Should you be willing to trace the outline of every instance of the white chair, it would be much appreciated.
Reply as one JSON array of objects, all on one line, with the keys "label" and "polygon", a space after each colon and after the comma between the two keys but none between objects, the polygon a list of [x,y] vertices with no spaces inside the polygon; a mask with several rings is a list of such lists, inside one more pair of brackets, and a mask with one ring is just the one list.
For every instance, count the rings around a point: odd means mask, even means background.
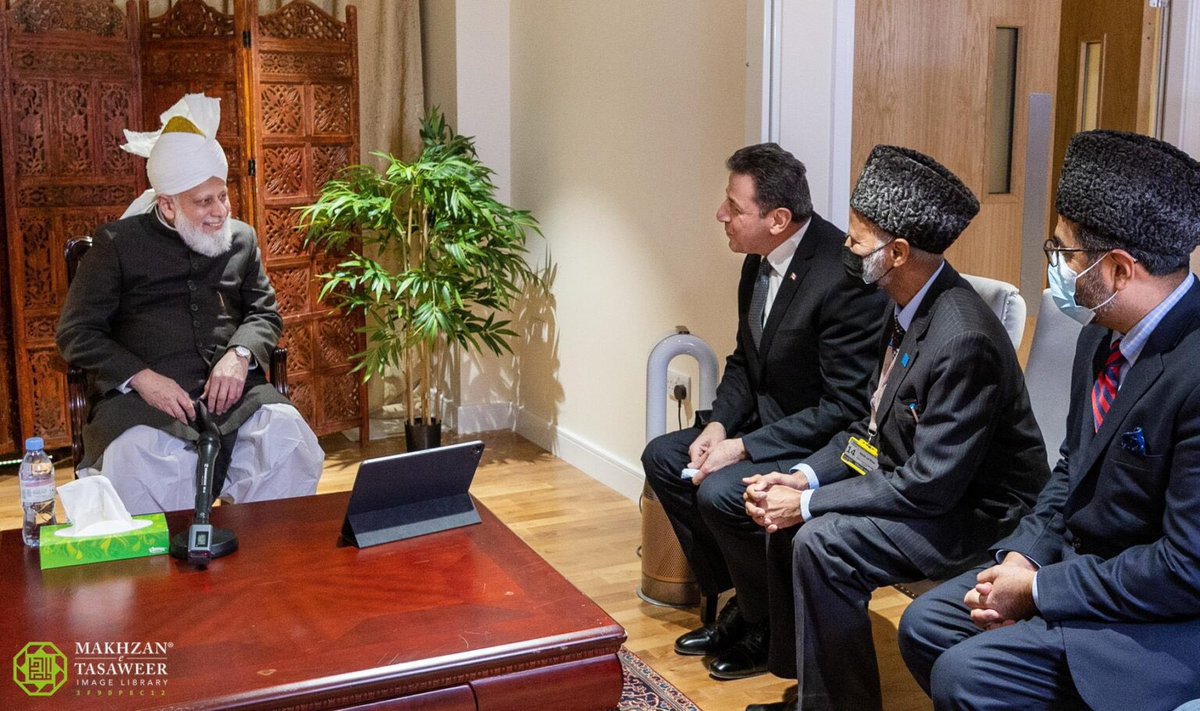
[{"label": "white chair", "polygon": [[1027,306],[1017,287],[1005,282],[985,277],[964,274],[962,275],[979,295],[993,310],[1008,333],[1015,349],[1020,347],[1026,323]]},{"label": "white chair", "polygon": [[1062,313],[1054,304],[1048,288],[1043,293],[1028,360],[1024,373],[1033,411],[1042,433],[1050,466],[1054,467],[1059,457],[1059,448],[1065,435],[1067,415],[1070,403],[1070,388],[1071,370],[1078,337],[1082,327],[1079,323]]}]

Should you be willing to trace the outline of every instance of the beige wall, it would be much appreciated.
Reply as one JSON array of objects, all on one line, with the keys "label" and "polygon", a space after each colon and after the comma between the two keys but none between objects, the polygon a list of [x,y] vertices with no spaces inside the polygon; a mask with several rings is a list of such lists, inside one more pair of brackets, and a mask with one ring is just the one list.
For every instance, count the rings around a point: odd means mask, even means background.
[{"label": "beige wall", "polygon": [[540,219],[554,265],[553,315],[540,314],[547,322],[543,335],[535,331],[519,351],[518,430],[625,492],[640,490],[640,452],[644,443],[646,358],[651,348],[677,324],[686,324],[724,356],[731,349],[736,325],[734,301],[740,258],[730,253],[714,214],[725,187],[724,159],[743,142],[745,115],[746,7],[727,0],[621,0],[599,3],[589,0],[511,0],[512,188],[514,205],[531,210]]},{"label": "beige wall", "polygon": [[456,3],[452,0],[420,0],[420,6],[425,98],[427,106],[438,106],[444,113],[451,124],[457,127],[456,32]]}]

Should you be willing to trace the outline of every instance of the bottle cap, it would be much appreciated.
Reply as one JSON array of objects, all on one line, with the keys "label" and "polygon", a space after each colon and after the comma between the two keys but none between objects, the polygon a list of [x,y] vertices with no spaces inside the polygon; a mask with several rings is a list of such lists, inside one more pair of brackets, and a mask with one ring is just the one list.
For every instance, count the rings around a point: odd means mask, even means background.
[{"label": "bottle cap", "polygon": [[30,437],[25,440],[25,451],[32,451],[44,449],[44,441],[42,437]]}]

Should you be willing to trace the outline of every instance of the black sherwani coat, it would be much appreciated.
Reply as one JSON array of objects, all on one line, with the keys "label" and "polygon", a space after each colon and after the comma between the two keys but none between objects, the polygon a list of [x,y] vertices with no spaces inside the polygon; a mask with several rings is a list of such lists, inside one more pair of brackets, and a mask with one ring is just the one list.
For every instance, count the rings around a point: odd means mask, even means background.
[{"label": "black sherwani coat", "polygon": [[94,245],[82,259],[68,293],[58,324],[57,343],[63,358],[88,372],[89,416],[84,428],[85,453],[80,466],[93,466],[109,442],[134,425],[150,425],[184,439],[195,440],[199,433],[146,403],[136,392],[121,393],[117,388],[145,367],[172,379],[194,398],[200,396],[212,368],[228,349],[238,345],[248,348],[259,367],[250,369],[242,399],[217,420],[222,434],[233,432],[263,404],[289,402],[266,381],[264,369],[283,329],[274,292],[266,276],[253,228],[235,219],[231,249],[213,259],[193,251],[152,212],[105,224],[93,234]]}]

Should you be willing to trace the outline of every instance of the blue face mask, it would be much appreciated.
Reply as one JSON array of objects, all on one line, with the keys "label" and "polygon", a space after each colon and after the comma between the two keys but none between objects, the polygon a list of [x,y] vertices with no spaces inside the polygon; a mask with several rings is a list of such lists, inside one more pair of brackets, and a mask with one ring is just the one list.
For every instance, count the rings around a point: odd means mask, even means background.
[{"label": "blue face mask", "polygon": [[1077,275],[1067,264],[1065,258],[1059,256],[1057,269],[1054,265],[1048,266],[1048,281],[1052,299],[1061,312],[1083,325],[1089,324],[1095,316],[1096,310],[1111,302],[1116,295],[1116,291],[1103,302],[1094,307],[1085,307],[1076,303],[1076,287],[1077,281],[1099,264],[1103,259],[1098,260]]}]

